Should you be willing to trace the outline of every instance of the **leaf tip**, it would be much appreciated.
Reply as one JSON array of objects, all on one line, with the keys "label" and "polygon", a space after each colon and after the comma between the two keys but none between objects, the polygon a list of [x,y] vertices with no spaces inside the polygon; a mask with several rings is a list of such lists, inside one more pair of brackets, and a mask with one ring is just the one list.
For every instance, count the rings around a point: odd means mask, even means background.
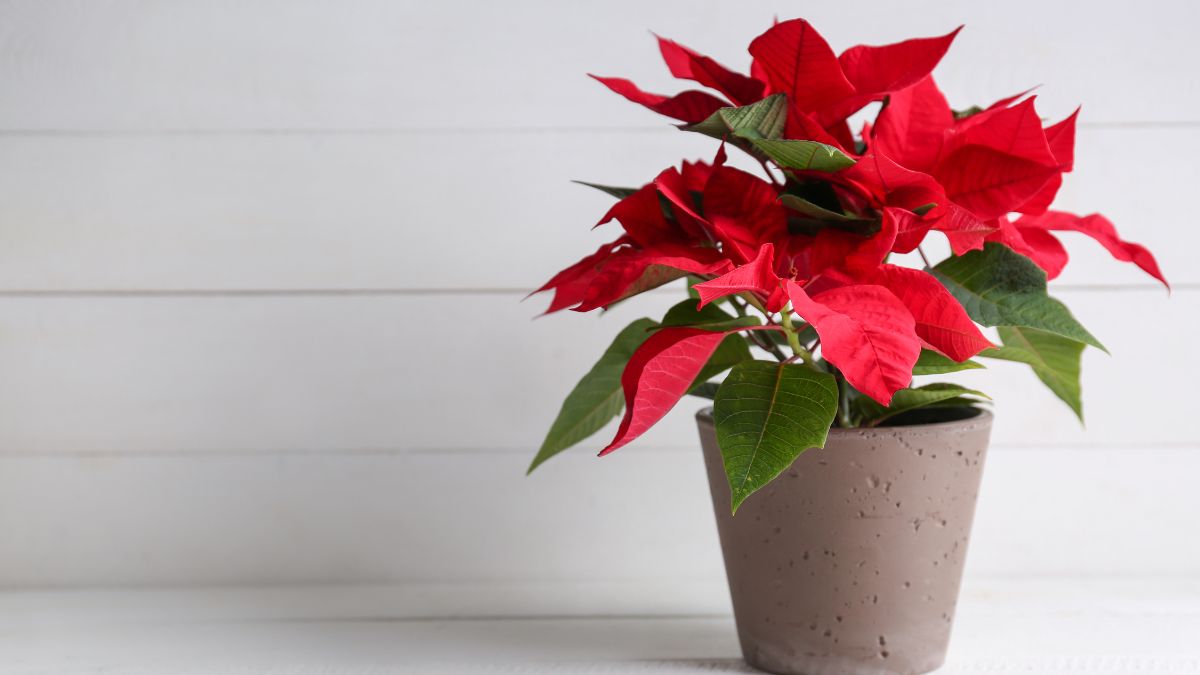
[{"label": "leaf tip", "polygon": [[545,446],[543,446],[534,457],[526,471],[525,474],[527,476],[531,475],[535,469],[536,469],[552,456],[553,456],[553,453],[547,454]]}]

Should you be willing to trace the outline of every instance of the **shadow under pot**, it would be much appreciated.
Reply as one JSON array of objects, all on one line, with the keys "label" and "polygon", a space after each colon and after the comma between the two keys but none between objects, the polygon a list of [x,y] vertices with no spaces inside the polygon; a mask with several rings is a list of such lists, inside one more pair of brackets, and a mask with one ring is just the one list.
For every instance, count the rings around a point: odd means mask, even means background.
[{"label": "shadow under pot", "polygon": [[864,429],[831,429],[825,448],[805,451],[782,475],[748,498],[732,516],[729,487],[709,407],[697,416],[739,638],[745,661],[758,669],[788,675],[912,675],[937,669],[945,660],[993,417],[986,411],[957,421]]}]

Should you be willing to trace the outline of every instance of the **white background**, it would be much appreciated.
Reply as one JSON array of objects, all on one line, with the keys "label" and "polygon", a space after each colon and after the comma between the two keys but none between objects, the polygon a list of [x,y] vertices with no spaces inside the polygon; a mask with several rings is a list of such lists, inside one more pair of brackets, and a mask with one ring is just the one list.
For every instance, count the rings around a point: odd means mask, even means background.
[{"label": "white background", "polygon": [[[577,584],[636,583],[653,590],[629,602],[696,608],[688,588],[722,588],[720,559],[688,400],[645,439],[601,461],[591,456],[608,432],[524,478],[523,472],[565,394],[628,319],[659,313],[677,298],[677,288],[630,302],[606,316],[559,315],[532,322],[546,300],[520,298],[548,276],[614,236],[589,230],[610,200],[567,179],[638,185],[681,158],[710,158],[713,145],[606,91],[584,73],[628,76],[652,91],[674,92],[648,28],[740,68],[749,64],[743,47],[774,17],[804,13],[837,48],[937,34],[968,24],[937,73],[954,106],[980,105],[1038,84],[1041,111],[1057,120],[1082,103],[1077,168],[1060,195],[1060,208],[1109,214],[1125,236],[1152,248],[1175,287],[1172,295],[1084,239],[1069,239],[1074,264],[1053,290],[1112,351],[1085,359],[1086,430],[1021,366],[1002,367],[969,380],[994,394],[998,419],[968,571],[977,577],[1183,575],[1200,572],[1198,445],[1193,381],[1199,373],[1200,268],[1195,263],[1200,106],[1196,2],[993,2],[508,2],[31,0],[0,2],[0,585],[10,588],[330,584],[497,588],[524,583],[552,584],[544,599],[500,596],[494,612],[562,608]],[[601,592],[593,599],[620,612],[622,600]]]}]

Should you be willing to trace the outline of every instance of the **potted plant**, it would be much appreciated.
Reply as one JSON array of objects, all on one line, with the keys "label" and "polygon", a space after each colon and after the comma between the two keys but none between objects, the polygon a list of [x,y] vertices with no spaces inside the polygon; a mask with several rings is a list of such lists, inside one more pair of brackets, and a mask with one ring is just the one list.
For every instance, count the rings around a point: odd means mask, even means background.
[{"label": "potted plant", "polygon": [[[644,92],[624,79],[595,77],[614,92],[680,122],[681,129],[715,138],[712,162],[683,162],[638,188],[597,187],[618,199],[599,224],[617,221],[621,236],[554,276],[539,291],[554,291],[548,312],[604,308],[669,282],[686,278],[688,297],[657,320],[642,318],[625,327],[566,399],[530,469],[595,432],[625,410],[614,438],[599,453],[605,455],[635,440],[688,394],[714,400],[698,419],[742,649],[749,664],[777,673],[919,673],[936,668],[944,659],[992,419],[985,394],[952,383],[914,383],[914,378],[983,367],[976,357],[1022,362],[1081,418],[1080,358],[1085,346],[1104,347],[1046,288],[1068,260],[1054,231],[1078,231],[1167,284],[1150,252],[1121,238],[1102,215],[1077,216],[1050,208],[1064,174],[1072,170],[1076,114],[1044,127],[1027,94],[960,111],[952,110],[930,74],[959,32],[882,46],[855,46],[837,56],[808,22],[798,19],[778,23],[750,43],[750,75],[737,73],[671,40],[657,40],[670,73],[716,91],[689,90],[671,97]],[[953,254],[934,264],[921,245],[930,236],[945,237]],[[741,153],[754,173],[731,166],[731,153]],[[906,266],[898,256],[916,251],[922,262]],[[869,118],[855,134],[849,119]]]}]

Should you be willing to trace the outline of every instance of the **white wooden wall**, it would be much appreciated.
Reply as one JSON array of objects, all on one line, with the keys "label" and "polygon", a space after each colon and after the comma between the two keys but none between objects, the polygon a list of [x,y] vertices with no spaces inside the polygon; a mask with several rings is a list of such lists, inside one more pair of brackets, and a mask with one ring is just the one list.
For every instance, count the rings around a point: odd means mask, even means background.
[{"label": "white wooden wall", "polygon": [[672,304],[675,292],[660,292],[601,317],[572,315],[530,321],[544,301],[518,302],[526,291],[609,236],[589,231],[609,199],[567,182],[572,177],[619,184],[639,183],[681,157],[709,157],[713,146],[602,90],[585,72],[628,76],[652,90],[673,91],[647,29],[744,67],[744,45],[778,14],[805,13],[837,47],[966,29],[937,73],[955,106],[986,102],[1040,83],[1042,110],[1056,119],[1083,102],[1077,168],[1060,197],[1062,208],[1106,212],[1128,236],[1153,248],[1176,287],[1170,296],[1087,241],[1071,240],[1074,265],[1055,290],[1114,354],[1088,353],[1085,366],[1086,431],[1021,367],[1001,367],[969,380],[996,394],[998,422],[970,564],[977,574],[1180,574],[1200,572],[1200,539],[1163,534],[1195,531],[1200,445],[1193,381],[1199,374],[1200,266],[1195,265],[1200,93],[1194,82],[1200,5],[1193,2],[722,2],[710,1],[504,2],[352,0],[5,0],[0,3],[0,586],[288,583],[671,581],[719,578],[720,560],[688,403],[639,443],[601,461],[580,448],[525,478],[523,471],[561,399],[624,321]]}]

